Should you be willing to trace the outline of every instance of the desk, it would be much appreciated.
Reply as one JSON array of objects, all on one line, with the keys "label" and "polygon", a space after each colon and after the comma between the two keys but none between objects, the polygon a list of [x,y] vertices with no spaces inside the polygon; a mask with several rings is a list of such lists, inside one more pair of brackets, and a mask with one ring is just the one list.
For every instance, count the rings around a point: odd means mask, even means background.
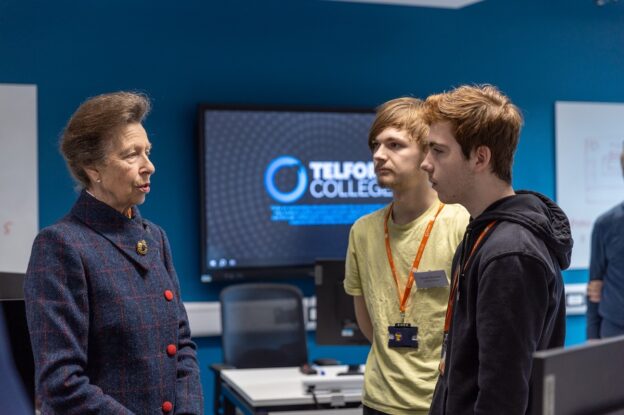
[{"label": "desk", "polygon": [[324,375],[305,375],[300,372],[298,367],[251,369],[229,369],[221,371],[222,393],[224,398],[226,414],[233,414],[235,406],[247,415],[262,414],[269,414],[277,411],[282,415],[286,415],[303,413],[309,415],[320,412],[324,415],[338,414],[342,415],[361,414],[361,388],[327,392],[319,391],[316,395],[317,404],[312,394],[305,392],[303,382],[318,379],[347,380],[363,379],[363,375],[343,376],[336,375],[347,370],[347,366],[323,366]]}]

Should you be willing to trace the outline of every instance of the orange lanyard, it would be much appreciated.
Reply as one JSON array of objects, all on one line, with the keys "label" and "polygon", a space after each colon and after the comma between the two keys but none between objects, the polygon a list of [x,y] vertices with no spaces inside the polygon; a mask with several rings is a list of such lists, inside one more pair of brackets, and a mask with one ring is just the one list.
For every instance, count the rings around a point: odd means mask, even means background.
[{"label": "orange lanyard", "polygon": [[[444,331],[445,334],[448,333],[451,323],[453,315],[453,309],[455,298],[457,293],[459,277],[460,277],[460,270],[461,264],[458,264],[455,274],[451,291],[449,297],[445,320]],[[495,225],[496,221],[492,221],[483,229],[473,246],[469,255],[462,269],[462,274],[466,269],[468,264],[471,258],[486,235],[491,229]]]},{"label": "orange lanyard", "polygon": [[417,271],[421,259],[426,245],[429,239],[430,233],[437,218],[445,204],[441,203],[433,219],[428,223],[420,243],[418,250],[408,277],[403,296],[401,296],[399,282],[396,270],[394,263],[391,249],[389,232],[388,227],[388,222],[393,208],[393,204],[391,204],[386,215],[384,223],[384,231],[386,251],[393,278],[396,284],[398,297],[399,297],[401,316],[404,317],[405,313],[407,300],[414,282],[413,272]]}]

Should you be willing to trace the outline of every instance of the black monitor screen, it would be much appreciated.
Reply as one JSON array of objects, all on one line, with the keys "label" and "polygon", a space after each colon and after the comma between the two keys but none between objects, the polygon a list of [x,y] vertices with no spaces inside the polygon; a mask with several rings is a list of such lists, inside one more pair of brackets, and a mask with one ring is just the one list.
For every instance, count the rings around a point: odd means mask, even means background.
[{"label": "black monitor screen", "polygon": [[356,321],[353,298],[344,291],[343,283],[345,272],[345,261],[341,259],[320,259],[316,262],[315,271],[316,315],[316,343],[322,345],[365,345],[369,343],[360,330]]},{"label": "black monitor screen", "polygon": [[368,132],[374,118],[373,111],[348,111],[232,108],[200,106],[200,136],[202,180],[202,241],[203,281],[210,281],[258,276],[273,276],[284,270],[304,269],[311,276],[315,259],[321,257],[345,257],[350,225],[359,217],[382,207],[390,201],[391,191],[378,187],[368,144]]},{"label": "black monitor screen", "polygon": [[533,359],[533,371],[531,379],[531,401],[529,414],[534,415],[624,415],[624,336],[613,338],[571,347],[565,349],[561,348],[536,352]]}]

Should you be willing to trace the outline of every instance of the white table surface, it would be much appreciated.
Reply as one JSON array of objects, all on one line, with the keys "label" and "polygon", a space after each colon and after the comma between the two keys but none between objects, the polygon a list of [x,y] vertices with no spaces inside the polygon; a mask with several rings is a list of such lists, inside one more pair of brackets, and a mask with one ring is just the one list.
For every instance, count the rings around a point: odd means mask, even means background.
[{"label": "white table surface", "polygon": [[[315,404],[311,394],[306,394],[302,383],[304,379],[327,378],[344,378],[344,376],[337,376],[338,373],[347,371],[347,365],[338,366],[327,366],[321,367],[325,375],[305,375],[301,373],[298,367],[251,369],[226,369],[221,372],[222,380],[226,383],[253,407],[280,406],[310,404]],[[316,393],[318,403],[330,403],[340,407],[340,402],[361,402],[361,390],[347,390],[333,393]],[[362,377],[362,375],[349,375],[349,377],[354,376]]]}]

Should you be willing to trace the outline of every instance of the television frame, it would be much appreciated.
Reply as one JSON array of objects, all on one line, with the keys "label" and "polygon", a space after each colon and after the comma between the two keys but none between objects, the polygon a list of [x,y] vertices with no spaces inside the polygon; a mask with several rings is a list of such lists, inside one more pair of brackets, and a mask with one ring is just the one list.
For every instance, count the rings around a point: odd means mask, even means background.
[{"label": "television frame", "polygon": [[375,108],[347,107],[327,107],[296,105],[278,105],[226,104],[204,103],[198,104],[197,130],[199,166],[200,172],[199,182],[200,188],[200,243],[201,281],[205,283],[216,282],[228,282],[248,280],[284,279],[293,278],[307,278],[314,277],[314,262],[310,263],[291,265],[237,266],[226,268],[214,269],[209,267],[208,260],[206,256],[209,230],[206,221],[207,215],[206,210],[207,204],[205,158],[206,153],[205,142],[205,115],[207,110],[275,112],[303,112],[334,113],[375,114]]}]

